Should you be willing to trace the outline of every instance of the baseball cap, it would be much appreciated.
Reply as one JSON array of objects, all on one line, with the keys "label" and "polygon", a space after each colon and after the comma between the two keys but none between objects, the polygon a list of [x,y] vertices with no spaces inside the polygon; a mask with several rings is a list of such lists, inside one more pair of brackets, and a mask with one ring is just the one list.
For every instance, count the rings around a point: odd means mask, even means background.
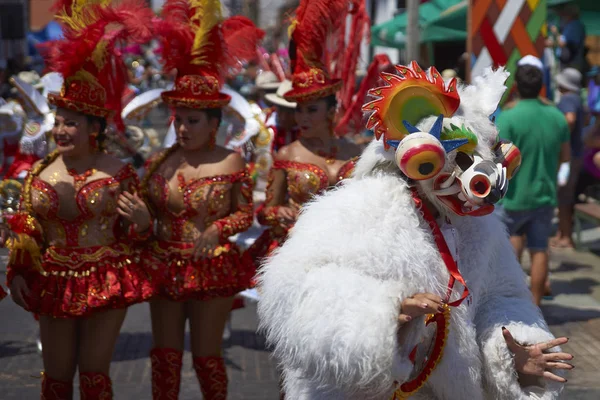
[{"label": "baseball cap", "polygon": [[517,62],[517,66],[519,67],[527,65],[536,67],[537,68],[541,71],[543,71],[544,67],[542,61],[538,58],[532,55],[526,55]]}]

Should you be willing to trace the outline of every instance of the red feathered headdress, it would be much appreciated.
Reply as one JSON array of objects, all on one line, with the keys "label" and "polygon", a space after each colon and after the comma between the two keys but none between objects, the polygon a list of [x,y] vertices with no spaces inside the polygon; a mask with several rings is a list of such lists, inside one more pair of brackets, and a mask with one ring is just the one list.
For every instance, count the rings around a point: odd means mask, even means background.
[{"label": "red feathered headdress", "polygon": [[[368,34],[369,21],[364,6],[364,0],[301,0],[300,4],[296,11],[296,16],[290,28],[290,55],[293,89],[284,95],[285,99],[292,102],[312,100],[322,98],[336,93],[342,86],[343,82],[349,82],[354,79],[356,64],[360,51],[359,45],[364,36]],[[349,14],[353,16],[349,41],[346,46],[346,19]],[[330,52],[326,51],[328,46],[334,50]]]},{"label": "red feathered headdress", "polygon": [[343,116],[335,129],[338,135],[343,135],[350,132],[359,132],[364,128],[362,107],[366,101],[368,92],[371,88],[382,85],[380,75],[383,72],[392,73],[395,69],[393,64],[387,55],[383,54],[377,54],[374,58],[367,70],[366,74],[363,78],[356,94],[353,96],[352,101],[348,107],[343,109]]},{"label": "red feathered headdress", "polygon": [[162,56],[166,73],[177,68],[177,76],[174,90],[162,93],[163,100],[172,107],[205,108],[220,108],[229,103],[231,97],[219,91],[224,78],[232,68],[238,67],[241,60],[248,60],[256,58],[256,47],[265,32],[255,27],[249,18],[238,16],[223,21],[220,0],[167,0],[163,10],[163,19],[156,22],[156,29],[162,37],[163,47]]},{"label": "red feathered headdress", "polygon": [[151,29],[152,11],[140,0],[126,0],[117,5],[111,5],[109,0],[58,0],[52,9],[57,12],[56,18],[62,25],[64,38],[53,43],[51,47],[47,47],[46,60],[50,70],[61,73],[65,80],[60,95],[50,94],[49,101],[57,106],[85,114],[106,118],[113,116],[118,126],[122,126],[120,119],[122,97],[128,80],[127,69],[121,58],[117,45],[120,40],[143,43],[149,40],[152,34]]}]

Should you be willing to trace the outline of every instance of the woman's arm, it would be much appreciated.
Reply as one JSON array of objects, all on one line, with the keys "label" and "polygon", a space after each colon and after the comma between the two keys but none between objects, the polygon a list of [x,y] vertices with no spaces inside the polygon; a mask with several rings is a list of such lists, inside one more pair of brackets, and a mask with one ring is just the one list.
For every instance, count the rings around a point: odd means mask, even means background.
[{"label": "woman's arm", "polygon": [[274,163],[269,171],[268,182],[266,190],[266,201],[256,210],[258,222],[262,225],[276,227],[282,226],[287,227],[296,220],[296,212],[289,207],[287,193],[288,189],[286,172],[282,163],[290,159],[292,155],[289,145],[280,149],[274,156]]},{"label": "woman's arm", "polygon": [[242,172],[235,173],[232,191],[232,195],[231,214],[212,223],[218,228],[220,240],[223,241],[236,234],[245,231],[251,227],[253,222],[253,201],[252,197],[253,189],[253,182],[249,174],[248,170],[244,167]]},{"label": "woman's arm", "polygon": [[285,170],[274,165],[270,170],[266,192],[266,201],[257,209],[257,218],[260,224],[268,226],[279,226],[281,225],[279,213],[280,213],[280,208],[287,206],[287,180]]},{"label": "woman's arm", "polygon": [[153,222],[149,209],[141,195],[139,178],[135,170],[131,164],[127,164],[119,172],[115,178],[119,181],[121,192],[118,202],[118,212],[123,217],[121,222],[130,239],[138,241],[143,241],[147,239],[152,232]]}]

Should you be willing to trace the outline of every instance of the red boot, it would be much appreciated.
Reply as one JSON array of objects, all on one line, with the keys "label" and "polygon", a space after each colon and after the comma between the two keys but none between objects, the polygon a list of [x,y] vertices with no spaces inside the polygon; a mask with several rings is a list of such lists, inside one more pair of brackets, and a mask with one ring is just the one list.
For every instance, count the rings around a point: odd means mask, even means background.
[{"label": "red boot", "polygon": [[226,400],[227,396],[227,384],[228,382],[224,359],[222,357],[211,356],[207,357],[195,357],[193,361],[194,363],[194,367],[201,389],[204,400]]},{"label": "red boot", "polygon": [[41,396],[41,400],[72,400],[73,394],[73,386],[72,382],[65,382],[56,380],[43,373]]},{"label": "red boot", "polygon": [[181,375],[183,352],[174,349],[166,348],[156,348],[151,351],[150,355],[152,368],[152,392],[153,400],[177,400],[179,395]]},{"label": "red boot", "polygon": [[80,396],[81,400],[113,400],[112,383],[110,377],[102,373],[86,372],[80,372],[79,376],[80,378]]}]

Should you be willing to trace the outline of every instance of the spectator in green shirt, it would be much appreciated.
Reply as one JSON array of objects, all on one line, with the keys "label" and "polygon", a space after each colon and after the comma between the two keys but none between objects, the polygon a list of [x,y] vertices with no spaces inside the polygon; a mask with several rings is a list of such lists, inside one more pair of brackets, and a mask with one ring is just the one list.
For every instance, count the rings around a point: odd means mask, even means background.
[{"label": "spectator in green shirt", "polygon": [[500,137],[511,141],[520,149],[522,156],[522,163],[518,174],[511,180],[508,192],[502,202],[507,225],[515,251],[520,259],[525,246],[529,250],[531,257],[531,288],[535,302],[539,305],[543,296],[548,272],[548,243],[554,210],[557,205],[557,174],[560,163],[570,160],[569,130],[565,117],[554,105],[550,105],[537,98],[543,86],[543,73],[539,66],[531,63],[520,63],[515,78],[520,100],[499,115],[496,122]]}]

